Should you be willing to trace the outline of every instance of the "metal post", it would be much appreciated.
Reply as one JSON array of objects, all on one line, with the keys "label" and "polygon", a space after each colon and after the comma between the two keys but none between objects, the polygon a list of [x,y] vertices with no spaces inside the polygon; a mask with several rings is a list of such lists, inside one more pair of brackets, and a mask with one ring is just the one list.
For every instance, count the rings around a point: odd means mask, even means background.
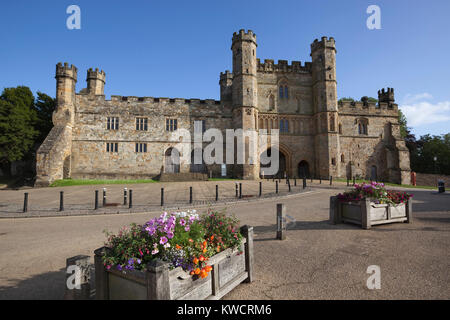
[{"label": "metal post", "polygon": [[242,196],[242,183],[239,183],[239,197],[241,200]]},{"label": "metal post", "polygon": [[193,190],[191,185],[190,188],[189,194],[190,193],[189,203],[192,204],[193,200]]},{"label": "metal post", "polygon": [[304,176],[303,181],[303,189],[307,188],[306,187],[306,179]]},{"label": "metal post", "polygon": [[105,206],[106,204],[106,188],[103,188],[103,200],[102,205]]},{"label": "metal post", "polygon": [[129,192],[129,208],[132,208],[132,189],[130,189]]},{"label": "metal post", "polygon": [[59,211],[64,211],[63,197],[64,193],[63,191],[60,191],[60,202]]},{"label": "metal post", "polygon": [[322,180],[320,176],[319,180],[319,184],[321,184]]},{"label": "metal post", "polygon": [[28,193],[26,193],[28,192],[24,193],[24,201],[23,212],[27,212],[28,210]]},{"label": "metal post", "polygon": [[161,206],[164,206],[164,188],[161,188]]},{"label": "metal post", "polygon": [[94,210],[97,210],[98,208],[98,190],[95,190],[95,199],[94,206]]},{"label": "metal post", "polygon": [[125,186],[124,191],[124,198],[123,205],[126,205],[127,203],[127,189]]},{"label": "metal post", "polygon": [[278,203],[277,206],[276,218],[277,230],[276,239],[281,240],[285,240],[286,238],[286,207],[284,204]]},{"label": "metal post", "polygon": [[263,196],[262,195],[262,183],[260,180],[259,185],[259,197]]},{"label": "metal post", "polygon": [[294,180],[294,186],[297,186],[297,181],[295,177]]},{"label": "metal post", "polygon": [[278,179],[276,182],[276,194],[278,194]]},{"label": "metal post", "polygon": [[333,178],[334,177],[330,176],[330,185],[332,185]]},{"label": "metal post", "polygon": [[288,186],[288,191],[291,192],[291,188],[290,181],[289,179],[287,180]]},{"label": "metal post", "polygon": [[238,198],[238,183],[236,183],[235,186],[235,197]]},{"label": "metal post", "polygon": [[216,192],[215,201],[218,201],[219,193],[218,189],[218,185],[216,185]]}]

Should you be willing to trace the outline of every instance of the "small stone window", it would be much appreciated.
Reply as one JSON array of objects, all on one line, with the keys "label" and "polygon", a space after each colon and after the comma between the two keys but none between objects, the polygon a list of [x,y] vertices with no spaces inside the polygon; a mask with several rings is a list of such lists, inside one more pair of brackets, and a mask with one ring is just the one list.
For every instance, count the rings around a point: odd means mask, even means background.
[{"label": "small stone window", "polygon": [[281,99],[286,98],[284,99],[288,99],[289,95],[289,93],[288,86],[286,85],[280,85],[279,88],[279,98]]},{"label": "small stone window", "polygon": [[344,163],[345,161],[345,157],[343,153],[341,156],[341,162]]},{"label": "small stone window", "polygon": [[331,160],[332,165],[336,165],[336,160],[337,159],[333,158]]},{"label": "small stone window", "polygon": [[362,119],[358,119],[358,134],[363,135],[368,135],[368,119],[364,118],[360,118]]},{"label": "small stone window", "polygon": [[147,131],[148,129],[148,118],[136,118],[136,130],[139,131]]},{"label": "small stone window", "polygon": [[113,153],[117,153],[118,151],[118,143],[116,142],[112,142],[114,143],[106,143],[106,152]]},{"label": "small stone window", "polygon": [[118,130],[119,128],[119,118],[117,117],[107,117],[107,130]]},{"label": "small stone window", "polygon": [[166,131],[176,131],[177,129],[177,119],[166,119]]},{"label": "small stone window", "polygon": [[135,152],[138,153],[146,153],[147,151],[147,143],[136,143],[135,146]]}]

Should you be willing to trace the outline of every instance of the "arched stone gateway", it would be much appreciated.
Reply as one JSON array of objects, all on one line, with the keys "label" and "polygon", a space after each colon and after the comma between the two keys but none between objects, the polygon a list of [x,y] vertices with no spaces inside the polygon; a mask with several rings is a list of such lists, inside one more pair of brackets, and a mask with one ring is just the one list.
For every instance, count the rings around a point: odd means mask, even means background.
[{"label": "arched stone gateway", "polygon": [[371,168],[371,174],[370,179],[373,181],[377,181],[377,168],[374,164]]},{"label": "arched stone gateway", "polygon": [[310,177],[309,164],[307,161],[303,160],[299,162],[298,167],[298,177],[301,178],[306,177],[306,178]]},{"label": "arched stone gateway", "polygon": [[269,148],[260,155],[260,159],[261,177],[263,176],[264,168],[268,168],[272,165],[270,164],[264,164],[264,166],[261,162],[261,158],[264,157],[270,157],[272,156],[272,152],[278,152],[279,154],[279,167],[277,173],[273,175],[270,175],[264,174],[265,179],[266,178],[284,178],[286,174],[287,175],[289,174],[287,170],[288,169],[286,155],[282,152],[275,148]]},{"label": "arched stone gateway", "polygon": [[175,148],[170,148],[166,149],[164,160],[165,165],[164,170],[165,173],[179,173],[180,171],[180,160],[179,151]]}]

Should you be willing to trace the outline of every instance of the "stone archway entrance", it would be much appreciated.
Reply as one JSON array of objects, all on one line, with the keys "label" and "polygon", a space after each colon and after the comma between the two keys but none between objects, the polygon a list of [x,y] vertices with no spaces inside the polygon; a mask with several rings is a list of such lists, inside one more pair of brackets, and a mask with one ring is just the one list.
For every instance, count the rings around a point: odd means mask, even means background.
[{"label": "stone archway entrance", "polygon": [[287,158],[285,154],[281,151],[275,148],[269,148],[260,155],[260,165],[261,171],[260,169],[261,174],[261,176],[264,171],[264,168],[268,168],[272,165],[270,164],[262,164],[261,162],[261,158],[264,157],[270,157],[272,156],[272,152],[277,152],[279,155],[279,165],[278,170],[275,174],[271,175],[268,175],[264,174],[265,179],[266,178],[283,178],[288,174],[287,169]]},{"label": "stone archway entrance", "polygon": [[377,181],[377,167],[373,165],[371,168],[371,172],[370,179],[373,181]]},{"label": "stone archway entrance", "polygon": [[298,177],[301,178],[306,178],[310,177],[309,164],[307,161],[303,160],[299,162],[298,167]]},{"label": "stone archway entrance", "polygon": [[164,158],[165,158],[164,163],[165,164],[164,168],[164,172],[167,173],[179,173],[180,171],[180,160],[179,151],[175,148],[172,147],[166,150]]}]

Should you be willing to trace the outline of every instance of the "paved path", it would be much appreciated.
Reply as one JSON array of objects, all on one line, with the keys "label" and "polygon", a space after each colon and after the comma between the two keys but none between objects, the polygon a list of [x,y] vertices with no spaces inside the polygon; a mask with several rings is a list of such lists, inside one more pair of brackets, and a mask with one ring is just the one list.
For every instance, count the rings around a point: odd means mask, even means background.
[{"label": "paved path", "polygon": [[[236,214],[242,223],[254,226],[255,234],[255,281],[251,284],[243,284],[227,295],[225,299],[426,299],[450,299],[450,255],[448,250],[450,242],[450,197],[448,193],[439,195],[435,192],[414,190],[414,220],[412,224],[402,223],[378,226],[370,230],[364,230],[352,225],[328,225],[329,196],[335,194],[339,190],[327,189],[316,189],[316,191],[286,198],[281,201],[268,199],[258,202],[244,202],[227,205],[228,212]],[[66,258],[80,254],[93,255],[93,250],[102,245],[104,240],[103,229],[116,231],[122,226],[133,222],[142,223],[159,213],[136,213],[131,214],[24,219],[0,219],[0,299],[10,298],[21,299],[62,299],[64,290],[65,266]],[[275,208],[277,201],[287,204],[288,213],[297,222],[289,224],[286,241],[275,241]],[[368,276],[366,272],[368,265],[378,265],[381,269],[381,290],[368,290],[365,285]]]}]

